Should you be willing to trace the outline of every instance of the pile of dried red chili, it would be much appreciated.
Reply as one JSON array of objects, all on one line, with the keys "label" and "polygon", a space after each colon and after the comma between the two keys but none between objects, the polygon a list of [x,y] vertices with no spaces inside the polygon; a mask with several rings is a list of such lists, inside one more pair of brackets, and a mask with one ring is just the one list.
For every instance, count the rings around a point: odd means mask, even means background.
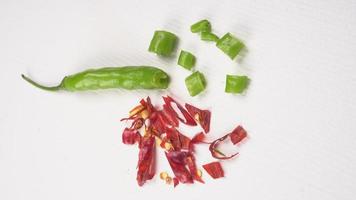
[{"label": "pile of dried red chili", "polygon": [[[220,159],[229,159],[237,155],[238,153],[233,154],[228,156],[224,154],[217,148],[221,142],[229,138],[235,146],[247,136],[246,132],[241,126],[237,126],[232,132],[211,142],[204,141],[205,136],[210,130],[211,111],[207,110],[202,110],[186,103],[184,107],[169,96],[163,97],[164,103],[161,110],[153,106],[149,97],[140,101],[140,104],[131,110],[128,117],[121,120],[131,120],[131,126],[126,128],[123,132],[122,137],[123,144],[133,144],[138,143],[139,151],[139,158],[137,168],[137,183],[141,186],[148,180],[152,179],[155,174],[156,144],[163,148],[167,159],[175,177],[171,178],[165,173],[161,173],[160,177],[168,183],[173,182],[175,187],[178,183],[192,183],[195,181],[204,182],[201,177],[201,172],[196,166],[194,154],[194,145],[200,143],[209,144],[209,150],[213,158]],[[224,172],[219,161],[209,163],[202,166],[212,178],[216,179],[224,176]],[[179,123],[183,123],[190,126],[196,126],[198,123],[202,128],[204,132],[197,133],[193,138],[187,137],[178,130]],[[177,109],[175,110],[173,104]]]}]

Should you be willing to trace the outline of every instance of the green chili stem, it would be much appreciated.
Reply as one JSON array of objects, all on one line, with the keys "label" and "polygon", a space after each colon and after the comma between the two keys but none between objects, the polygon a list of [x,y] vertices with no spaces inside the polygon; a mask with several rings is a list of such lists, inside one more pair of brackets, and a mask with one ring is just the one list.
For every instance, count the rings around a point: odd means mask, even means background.
[{"label": "green chili stem", "polygon": [[23,74],[21,74],[22,78],[34,86],[41,89],[49,91],[57,91],[61,89],[62,89],[62,83],[56,86],[50,86],[52,87],[46,86],[44,86],[39,84],[27,77]]}]

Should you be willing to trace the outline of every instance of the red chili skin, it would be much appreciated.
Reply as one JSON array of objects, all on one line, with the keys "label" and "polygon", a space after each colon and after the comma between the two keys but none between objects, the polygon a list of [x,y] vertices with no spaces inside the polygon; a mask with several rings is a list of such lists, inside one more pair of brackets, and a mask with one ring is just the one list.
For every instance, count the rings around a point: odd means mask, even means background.
[{"label": "red chili skin", "polygon": [[212,156],[217,159],[220,159],[225,160],[230,159],[239,154],[238,153],[238,152],[229,156],[225,156],[220,154],[215,151],[215,150],[219,144],[223,141],[228,137],[230,136],[230,133],[222,137],[217,139],[211,143],[209,147],[209,151],[210,151]]},{"label": "red chili skin", "polygon": [[125,144],[133,145],[134,144],[137,142],[140,142],[141,138],[141,136],[139,132],[137,130],[133,129],[125,128],[122,134],[122,142]]},{"label": "red chili skin", "polygon": [[[175,117],[180,121],[185,124],[193,126],[197,125],[194,119],[193,118],[184,107],[177,102],[172,98],[169,96],[165,97],[163,97],[165,104],[164,106],[166,106],[171,109],[174,113]],[[178,114],[174,110],[172,106],[172,103],[175,103],[178,108],[184,117],[185,119],[180,118]]]},{"label": "red chili skin", "polygon": [[165,152],[167,159],[170,165],[175,176],[178,180],[179,182],[184,183],[193,183],[193,179],[192,176],[187,168],[185,167],[186,163],[187,152],[175,151],[171,151],[169,152]]},{"label": "red chili skin", "polygon": [[189,154],[186,159],[187,164],[190,172],[194,180],[198,181],[202,183],[204,183],[204,181],[202,179],[198,174],[198,170],[196,166],[195,159],[193,155],[194,154],[189,153]]},{"label": "red chili skin", "polygon": [[232,143],[235,145],[242,141],[247,136],[247,132],[244,130],[242,126],[238,126],[230,133],[229,133],[222,137],[217,139],[210,144],[209,149],[211,153],[214,158],[221,159],[226,160],[224,159],[229,159],[237,155],[239,154],[237,153],[233,154],[229,156],[222,155],[217,152],[215,150],[220,143],[229,137],[230,137]]},{"label": "red chili skin", "polygon": [[140,143],[139,148],[139,159],[137,169],[138,167],[137,175],[137,179],[136,177],[139,186],[142,186],[146,181],[151,179],[154,177],[155,173],[155,155],[156,157],[155,148],[155,135],[151,135],[147,137],[143,137]]},{"label": "red chili skin", "polygon": [[243,139],[247,137],[247,133],[245,129],[241,126],[236,127],[232,132],[231,131],[230,138],[231,140],[234,145],[242,141]]},{"label": "red chili skin", "polygon": [[208,133],[210,131],[210,127],[211,113],[209,110],[202,110],[195,107],[191,105],[186,103],[185,106],[189,114],[195,118],[196,115],[198,115],[198,123],[203,129],[205,133]]},{"label": "red chili skin", "polygon": [[213,162],[203,165],[203,167],[211,177],[215,179],[219,178],[224,177],[224,172],[221,166],[220,162]]}]

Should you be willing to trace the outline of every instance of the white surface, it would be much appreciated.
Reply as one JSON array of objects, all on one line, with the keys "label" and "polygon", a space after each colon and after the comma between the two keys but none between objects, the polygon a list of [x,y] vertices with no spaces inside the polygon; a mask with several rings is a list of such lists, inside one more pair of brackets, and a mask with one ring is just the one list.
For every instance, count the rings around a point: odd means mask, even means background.
[{"label": "white surface", "polygon": [[[24,1],[0,0],[0,7],[0,178],[0,200],[34,199],[38,200],[101,199],[217,199],[295,200],[304,199],[343,200],[356,198],[356,105],[356,2],[351,0],[279,1],[250,0],[220,1],[113,1],[58,1]],[[160,94],[147,92],[130,92],[117,90],[81,93],[56,93],[44,92],[29,85],[20,78],[20,74],[24,73],[43,83],[57,84],[63,76],[91,67],[133,65],[142,64],[160,66],[172,75],[173,80],[169,91],[182,101],[210,108],[213,113],[211,137],[218,137],[239,123],[243,124],[249,132],[251,138],[241,149],[241,157],[224,163],[226,178],[214,181],[205,173],[206,184],[182,185],[174,189],[163,184],[157,177],[141,188],[136,185],[135,168],[138,149],[121,144],[121,131],[125,124],[118,122],[140,98],[150,95],[156,103]],[[155,29],[165,29],[176,33],[180,38],[179,49],[191,50],[198,58],[197,68],[205,73],[209,84],[206,93],[196,98],[189,97],[184,85],[184,79],[189,73],[176,65],[176,58],[163,60],[147,52],[148,44]],[[232,32],[244,41],[248,48],[248,53],[240,63],[231,61],[211,43],[201,42],[197,35],[189,33],[189,26],[203,17],[211,20],[214,32],[221,36],[226,32]],[[223,93],[224,81],[226,73],[248,74],[252,81],[246,96],[234,96]],[[163,169],[168,169],[164,158],[158,165]]]}]

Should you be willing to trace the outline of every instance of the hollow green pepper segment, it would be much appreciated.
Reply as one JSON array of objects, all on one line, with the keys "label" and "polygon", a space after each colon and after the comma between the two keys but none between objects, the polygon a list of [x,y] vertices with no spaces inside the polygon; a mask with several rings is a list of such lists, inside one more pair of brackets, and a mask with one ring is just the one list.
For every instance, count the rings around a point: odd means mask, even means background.
[{"label": "hollow green pepper segment", "polygon": [[211,25],[209,21],[205,19],[200,21],[199,21],[192,25],[191,26],[190,28],[192,33],[207,32],[211,32]]},{"label": "hollow green pepper segment", "polygon": [[170,56],[175,49],[175,48],[177,41],[177,36],[174,34],[170,32],[159,30],[154,32],[154,35],[150,43],[149,48],[149,52],[152,52],[162,56]]},{"label": "hollow green pepper segment", "polygon": [[182,50],[180,53],[180,55],[178,61],[178,65],[179,65],[189,70],[190,70],[194,67],[196,59],[196,58],[192,53]]},{"label": "hollow green pepper segment", "polygon": [[216,46],[220,49],[226,54],[233,60],[239,53],[244,47],[244,45],[240,40],[235,37],[230,33],[226,33],[224,36],[217,41]]},{"label": "hollow green pepper segment", "polygon": [[225,92],[228,93],[242,93],[247,87],[249,83],[250,79],[246,76],[231,75],[227,75],[226,77],[226,81]]},{"label": "hollow green pepper segment", "polygon": [[165,89],[168,87],[170,79],[167,73],[160,69],[155,67],[147,66],[126,66],[124,67],[110,67],[95,69],[91,69],[71,75],[64,77],[59,85],[51,87],[41,85],[22,74],[22,78],[33,85],[39,88],[50,91],[66,90],[69,91],[76,91],[95,90],[100,89],[119,88],[131,90],[136,89]]},{"label": "hollow green pepper segment", "polygon": [[202,32],[201,35],[201,40],[206,41],[212,41],[217,42],[219,40],[218,36],[213,33],[209,32]]},{"label": "hollow green pepper segment", "polygon": [[193,73],[185,79],[185,83],[187,88],[190,95],[191,96],[195,96],[203,91],[206,87],[206,81],[203,74],[201,72],[197,71]]}]

